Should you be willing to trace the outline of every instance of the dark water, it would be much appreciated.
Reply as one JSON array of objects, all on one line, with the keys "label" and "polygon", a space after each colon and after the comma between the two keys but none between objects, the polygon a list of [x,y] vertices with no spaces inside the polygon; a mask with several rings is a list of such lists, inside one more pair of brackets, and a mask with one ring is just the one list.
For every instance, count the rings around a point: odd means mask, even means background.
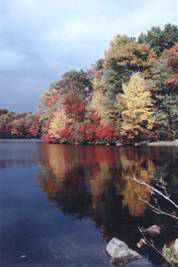
[{"label": "dark water", "polygon": [[[168,186],[172,190],[178,190],[178,148],[126,148],[99,146],[79,146],[44,144],[37,141],[0,140],[0,267],[51,267],[55,266],[64,267],[89,267],[93,266],[100,267],[110,266],[105,251],[106,243],[114,236],[119,238],[128,243],[132,248],[136,248],[136,243],[140,237],[137,228],[139,226],[148,226],[160,222],[160,216],[153,215],[137,197],[140,196],[149,202],[150,196],[146,189],[127,178],[135,176],[150,184],[154,178],[166,181]],[[161,266],[159,260],[157,264]]]}]

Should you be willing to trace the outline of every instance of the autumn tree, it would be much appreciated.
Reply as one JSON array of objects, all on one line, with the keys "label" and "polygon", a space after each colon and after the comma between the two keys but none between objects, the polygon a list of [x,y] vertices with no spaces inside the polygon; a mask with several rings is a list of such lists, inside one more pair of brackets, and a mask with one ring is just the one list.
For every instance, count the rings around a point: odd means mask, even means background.
[{"label": "autumn tree", "polygon": [[178,99],[177,92],[178,80],[177,76],[178,72],[178,67],[177,26],[173,25],[167,24],[163,31],[158,27],[152,29],[145,34],[140,35],[138,42],[135,38],[124,35],[116,35],[113,39],[103,58],[98,61],[85,71],[72,70],[64,73],[60,79],[52,83],[41,99],[39,117],[42,124],[42,135],[46,141],[56,142],[81,143],[111,143],[120,141],[122,143],[133,143],[143,140],[156,140],[161,136],[162,139],[170,138],[172,139],[178,136],[178,128],[177,124],[178,112]]},{"label": "autumn tree", "polygon": [[106,105],[106,98],[103,92],[98,90],[97,90],[93,92],[93,94],[89,107],[99,118],[100,119],[100,123],[103,124],[109,123],[109,111]]},{"label": "autumn tree", "polygon": [[138,72],[142,73],[143,77],[147,78],[151,78],[151,68],[156,60],[156,56],[154,52],[150,47],[149,44],[141,44],[136,42],[135,38],[130,38],[124,35],[118,35],[114,37],[108,50],[105,54],[105,58],[103,64],[103,68],[99,75],[95,78],[94,83],[94,89],[96,88],[101,91],[105,94],[107,110],[108,108],[110,115],[119,127],[121,122],[121,116],[120,111],[116,103],[116,97],[118,93],[122,93],[122,84],[129,81],[130,78],[133,73]]},{"label": "autumn tree", "polygon": [[60,108],[58,108],[58,109],[54,114],[52,119],[49,125],[49,133],[50,137],[54,138],[54,140],[60,141],[62,142],[66,142],[69,138],[69,134],[70,136],[71,130],[72,130],[70,126],[72,121],[67,115],[64,108],[62,107]]},{"label": "autumn tree", "polygon": [[39,117],[39,121],[41,125],[41,131],[42,139],[46,141],[49,141],[50,139],[49,130],[49,126],[53,116],[56,111],[61,104],[62,100],[62,96],[57,90],[55,86],[55,83],[51,83],[49,86],[48,90],[43,93],[43,95],[42,95],[38,106],[37,113]]},{"label": "autumn tree", "polygon": [[169,49],[165,49],[161,57],[167,61],[167,62],[166,66],[171,69],[171,74],[169,75],[165,81],[165,84],[172,87],[174,91],[178,90],[178,43],[176,43],[173,47]]},{"label": "autumn tree", "polygon": [[0,138],[10,138],[11,136],[11,124],[15,117],[15,114],[12,112],[2,112],[2,114],[0,116]]},{"label": "autumn tree", "polygon": [[44,92],[40,99],[40,101],[38,107],[38,113],[39,115],[41,120],[44,120],[48,118],[50,114],[52,114],[57,108],[60,101],[61,96],[57,90],[55,88],[54,82],[53,84],[52,82],[49,86],[48,90]]},{"label": "autumn tree", "polygon": [[35,115],[37,114],[27,113],[18,113],[10,112],[5,110],[3,111],[2,109],[2,112],[0,116],[0,138],[39,138],[41,133],[41,129],[38,116]]},{"label": "autumn tree", "polygon": [[[134,131],[141,130],[141,131],[148,130],[152,129],[154,124],[153,115],[153,113],[151,109],[151,101],[150,92],[146,89],[145,80],[141,77],[140,73],[136,73],[134,74],[133,74],[128,84],[123,84],[123,94],[120,95],[123,107],[122,116],[122,129],[126,131],[130,131],[130,130]],[[119,103],[120,105],[120,101],[118,98]]]},{"label": "autumn tree", "polygon": [[66,113],[70,119],[71,118],[74,121],[81,122],[84,118],[85,107],[84,103],[80,97],[75,94],[75,93],[71,91],[64,99],[64,106]]},{"label": "autumn tree", "polygon": [[27,114],[26,118],[28,127],[27,132],[29,134],[30,138],[40,138],[41,136],[41,124],[39,120],[39,118],[36,114],[30,113],[31,114]]},{"label": "autumn tree", "polygon": [[113,38],[113,40],[109,49],[106,53],[105,58],[104,68],[107,78],[109,89],[116,90],[116,93],[122,92],[122,83],[128,81],[131,76],[134,72],[141,72],[145,78],[150,77],[151,73],[150,69],[153,65],[155,61],[155,55],[154,51],[150,47],[150,45],[145,43],[141,44],[136,42],[134,38],[130,38],[124,35],[118,35]]}]

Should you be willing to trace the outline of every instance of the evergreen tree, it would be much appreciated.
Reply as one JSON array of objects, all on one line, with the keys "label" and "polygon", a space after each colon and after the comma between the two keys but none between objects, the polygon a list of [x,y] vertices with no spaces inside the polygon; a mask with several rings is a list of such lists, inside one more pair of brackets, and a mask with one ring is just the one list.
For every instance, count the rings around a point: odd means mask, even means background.
[{"label": "evergreen tree", "polygon": [[141,43],[149,43],[151,47],[156,53],[158,57],[160,56],[164,49],[168,49],[175,45],[175,43],[178,43],[178,28],[176,25],[166,24],[163,30],[162,31],[160,27],[153,27],[145,34],[143,33],[139,36],[138,41]]},{"label": "evergreen tree", "polygon": [[154,74],[152,79],[149,83],[149,88],[151,92],[152,98],[152,102],[154,106],[155,111],[154,113],[155,123],[161,134],[160,139],[173,139],[178,136],[178,122],[177,124],[178,118],[178,92],[176,88],[172,84],[168,82],[170,77],[174,76],[173,70],[169,66],[168,68],[168,63],[166,59],[161,58],[157,63],[153,69]]}]

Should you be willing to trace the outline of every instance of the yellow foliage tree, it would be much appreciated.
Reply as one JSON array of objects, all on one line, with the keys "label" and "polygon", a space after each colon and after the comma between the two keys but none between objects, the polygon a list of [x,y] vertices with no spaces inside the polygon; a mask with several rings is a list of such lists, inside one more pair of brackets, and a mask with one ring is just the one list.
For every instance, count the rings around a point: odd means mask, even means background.
[{"label": "yellow foliage tree", "polygon": [[65,111],[64,108],[61,107],[55,112],[52,120],[49,127],[49,135],[54,138],[59,139],[60,137],[60,132],[66,128],[66,126],[67,126],[72,123],[72,120],[67,116]]},{"label": "yellow foliage tree", "polygon": [[153,113],[151,110],[151,101],[150,92],[146,90],[145,85],[145,81],[141,76],[139,73],[134,73],[136,74],[133,74],[128,84],[123,84],[123,92],[118,99],[118,104],[119,106],[122,102],[123,107],[122,116],[123,123],[122,121],[122,128],[125,130],[130,130],[139,128],[142,129],[152,129],[154,122],[153,117]]}]

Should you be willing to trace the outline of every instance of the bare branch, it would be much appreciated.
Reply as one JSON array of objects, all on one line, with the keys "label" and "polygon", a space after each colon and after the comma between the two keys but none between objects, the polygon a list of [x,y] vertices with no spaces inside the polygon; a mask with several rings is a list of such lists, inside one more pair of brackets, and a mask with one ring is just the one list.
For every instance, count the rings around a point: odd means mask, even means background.
[{"label": "bare branch", "polygon": [[155,246],[153,240],[152,239],[150,240],[147,238],[140,227],[138,227],[138,229],[140,232],[146,244],[151,247],[161,256],[162,256],[165,261],[168,262],[168,261],[164,256],[160,250]]},{"label": "bare branch", "polygon": [[178,209],[178,205],[173,201],[171,200],[168,194],[164,194],[159,190],[155,188],[152,186],[151,186],[142,180],[140,180],[135,177],[134,177],[130,179],[136,182],[141,185],[143,185],[148,188],[149,191],[153,193],[155,193],[159,195],[165,199],[170,203],[177,209]]},{"label": "bare branch", "polygon": [[153,210],[153,212],[154,212],[161,215],[165,215],[170,217],[176,220],[178,220],[178,217],[170,213],[168,213],[155,206],[151,204],[147,201],[143,199],[140,197],[138,198]]}]

